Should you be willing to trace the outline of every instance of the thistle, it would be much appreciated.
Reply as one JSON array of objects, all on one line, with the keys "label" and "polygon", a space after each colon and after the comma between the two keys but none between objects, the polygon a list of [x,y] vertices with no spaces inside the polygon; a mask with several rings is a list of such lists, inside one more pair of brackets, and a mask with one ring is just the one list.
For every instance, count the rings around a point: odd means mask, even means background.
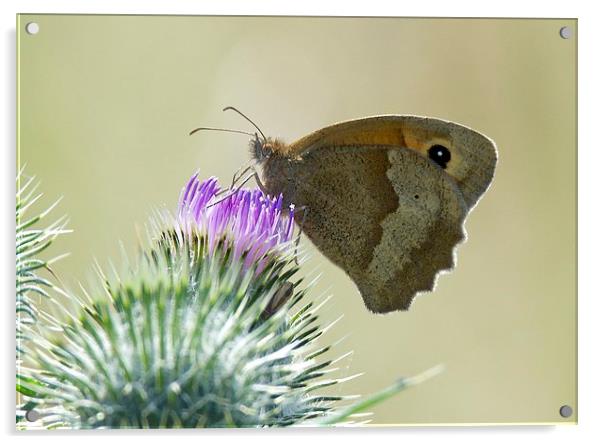
[{"label": "thistle", "polygon": [[[25,352],[23,342],[28,339],[28,328],[38,320],[38,311],[36,307],[36,300],[40,297],[49,298],[48,290],[53,288],[53,283],[39,273],[43,270],[49,271],[50,261],[41,257],[42,252],[47,249],[58,235],[68,232],[65,228],[65,218],[60,218],[52,223],[45,227],[39,227],[39,223],[43,221],[58,203],[57,201],[44,211],[31,217],[27,217],[28,210],[43,196],[37,192],[38,185],[33,177],[24,180],[24,174],[21,170],[17,176],[16,211],[16,326],[17,350],[18,354]],[[59,259],[55,257],[52,261]]]},{"label": "thistle", "polygon": [[317,339],[326,330],[318,325],[318,306],[306,301],[293,252],[294,208],[282,210],[282,197],[268,197],[258,190],[220,190],[215,178],[201,182],[195,174],[183,189],[175,216],[164,214],[154,219],[148,244],[134,263],[108,277],[101,270],[102,286],[79,296],[63,293],[76,309],[56,303],[61,313],[58,318],[44,312],[29,354],[32,365],[25,367],[17,389],[26,399],[25,409],[35,409],[37,419],[18,417],[18,428],[163,428],[194,427],[260,427],[339,424],[429,376],[432,372],[403,380],[354,404],[345,403],[343,397],[321,395],[321,389],[344,380],[326,377],[333,369],[334,361],[324,358],[330,347],[318,345]]},{"label": "thistle", "polygon": [[329,347],[318,347],[316,339],[325,331],[317,325],[317,308],[310,302],[303,302],[304,295],[292,256],[293,210],[281,211],[281,198],[270,198],[259,191],[241,190],[221,198],[215,178],[202,182],[194,175],[183,190],[176,218],[164,217],[155,221],[154,235],[146,251],[128,271],[105,279],[103,295],[86,294],[87,303],[81,297],[79,314],[65,313],[69,320],[53,320],[50,327],[61,332],[57,339],[42,334],[37,340],[34,359],[38,366],[29,375],[41,383],[33,385],[24,380],[23,387],[41,401],[36,410],[43,426],[76,428],[235,427],[283,426],[301,423],[325,414],[340,397],[322,396],[318,390],[339,380],[323,378],[331,369],[331,361],[322,358]]},{"label": "thistle", "polygon": [[28,396],[36,392],[26,390],[21,384],[27,382],[30,387],[34,389],[40,388],[40,383],[37,379],[28,377],[23,367],[32,345],[32,340],[36,335],[35,329],[40,315],[38,305],[41,298],[50,299],[50,292],[56,289],[55,284],[44,275],[51,274],[50,263],[60,258],[47,259],[42,256],[44,252],[60,234],[69,232],[65,228],[66,218],[60,218],[45,226],[41,224],[59,202],[57,201],[41,213],[29,216],[43,195],[37,191],[38,184],[34,177],[26,179],[22,169],[17,175],[16,210],[16,361],[17,395],[16,416],[17,422],[23,420],[26,412],[36,407],[36,401]]}]

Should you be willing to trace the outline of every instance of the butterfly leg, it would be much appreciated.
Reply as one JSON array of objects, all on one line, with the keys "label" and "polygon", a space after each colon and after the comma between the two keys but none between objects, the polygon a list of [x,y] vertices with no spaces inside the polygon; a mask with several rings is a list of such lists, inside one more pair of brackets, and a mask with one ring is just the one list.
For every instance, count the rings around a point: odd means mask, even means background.
[{"label": "butterfly leg", "polygon": [[260,177],[255,168],[256,167],[251,167],[253,171],[253,176],[255,179],[257,185],[262,192],[267,196],[270,194],[263,184]]},{"label": "butterfly leg", "polygon": [[246,166],[244,165],[239,168],[235,173],[232,178],[232,183],[231,181],[230,189],[233,189],[236,184],[240,179],[242,177],[248,172],[255,167],[252,165],[247,164]]},{"label": "butterfly leg", "polygon": [[243,166],[234,174],[230,188],[231,191],[235,186],[245,174],[250,173],[237,188],[237,192],[243,184],[247,182],[250,178],[254,178],[258,186],[262,192],[267,195],[267,191],[263,184],[254,164],[248,164],[243,170]]},{"label": "butterfly leg", "polygon": [[[242,188],[250,179],[254,178],[258,186],[263,193],[267,195],[267,191],[263,185],[257,171],[253,165],[249,165],[251,166],[246,167],[241,174],[236,173],[233,178],[233,182],[230,188],[223,191],[225,195],[209,205],[207,207],[213,206],[225,200],[239,192]],[[243,180],[242,177],[247,172],[249,173]],[[235,182],[241,182],[237,184]],[[233,187],[236,185],[236,188]]]},{"label": "butterfly leg", "polygon": [[[253,165],[249,165],[244,169],[242,174],[238,177],[237,181],[245,173],[249,172],[249,176],[247,176],[241,184],[237,187],[236,191],[240,190],[243,184],[247,182],[252,178],[254,178],[256,183],[258,187],[266,196],[270,194],[268,192],[263,184],[255,166]],[[232,188],[234,185],[234,179],[233,181]]]},{"label": "butterfly leg", "polygon": [[[240,182],[241,183],[235,187],[237,188],[233,189],[232,188],[222,191],[226,194],[222,197],[220,197],[217,201],[210,203],[212,204],[207,205],[207,207],[211,207],[220,203],[226,200],[232,196],[238,193],[242,188],[250,179],[254,177],[254,175],[250,174]],[[220,196],[221,193],[216,196]]]},{"label": "butterfly leg", "polygon": [[[236,171],[232,177],[232,181],[230,186],[226,189],[219,191],[216,196],[220,197],[226,194],[231,194],[233,189],[235,189],[235,186],[247,172],[252,169],[252,165],[247,164],[242,166]],[[248,178],[243,181],[243,183],[249,180]]]}]

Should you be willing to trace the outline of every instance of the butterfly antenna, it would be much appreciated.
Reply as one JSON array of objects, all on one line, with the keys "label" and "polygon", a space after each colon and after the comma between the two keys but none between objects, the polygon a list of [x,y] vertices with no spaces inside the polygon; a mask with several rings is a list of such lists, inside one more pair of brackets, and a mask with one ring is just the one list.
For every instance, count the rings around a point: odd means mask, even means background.
[{"label": "butterfly antenna", "polygon": [[237,108],[230,106],[228,106],[223,109],[223,111],[232,110],[239,114],[256,128],[262,136],[265,142],[267,140],[266,136],[264,134],[258,126],[248,117],[239,110]]},{"label": "butterfly antenna", "polygon": [[218,131],[236,133],[245,134],[253,137],[255,134],[249,132],[237,130],[221,128],[207,127],[201,127],[191,130],[189,134],[189,135],[193,135],[195,133],[199,131]]}]

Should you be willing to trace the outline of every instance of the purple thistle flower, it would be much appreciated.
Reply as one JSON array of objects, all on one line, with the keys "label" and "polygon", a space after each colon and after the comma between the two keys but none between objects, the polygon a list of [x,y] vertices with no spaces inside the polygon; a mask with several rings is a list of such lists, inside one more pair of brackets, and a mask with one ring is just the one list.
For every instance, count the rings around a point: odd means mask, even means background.
[{"label": "purple thistle flower", "polygon": [[183,226],[188,227],[193,224],[207,240],[208,254],[212,254],[220,241],[225,241],[232,249],[232,260],[244,259],[244,268],[249,269],[255,263],[257,273],[262,271],[271,253],[283,253],[292,240],[294,228],[294,213],[292,205],[288,211],[282,211],[282,195],[275,197],[268,196],[258,189],[253,190],[243,189],[236,191],[225,190],[224,193],[232,193],[225,198],[217,195],[222,191],[214,177],[201,182],[196,172],[190,179],[181,192],[178,208],[178,216]]}]

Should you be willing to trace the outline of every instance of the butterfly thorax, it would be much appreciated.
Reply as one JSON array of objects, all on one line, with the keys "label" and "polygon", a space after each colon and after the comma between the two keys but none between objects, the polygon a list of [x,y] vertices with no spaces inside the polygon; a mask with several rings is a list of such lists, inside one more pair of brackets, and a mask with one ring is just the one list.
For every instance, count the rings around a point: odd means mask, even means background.
[{"label": "butterfly thorax", "polygon": [[298,166],[301,160],[291,156],[288,152],[288,145],[277,139],[268,139],[264,141],[257,141],[251,146],[254,157],[260,167],[262,187],[269,195],[274,196],[283,195],[283,208],[288,208],[290,204],[301,205],[296,200],[296,177],[299,173]]}]

